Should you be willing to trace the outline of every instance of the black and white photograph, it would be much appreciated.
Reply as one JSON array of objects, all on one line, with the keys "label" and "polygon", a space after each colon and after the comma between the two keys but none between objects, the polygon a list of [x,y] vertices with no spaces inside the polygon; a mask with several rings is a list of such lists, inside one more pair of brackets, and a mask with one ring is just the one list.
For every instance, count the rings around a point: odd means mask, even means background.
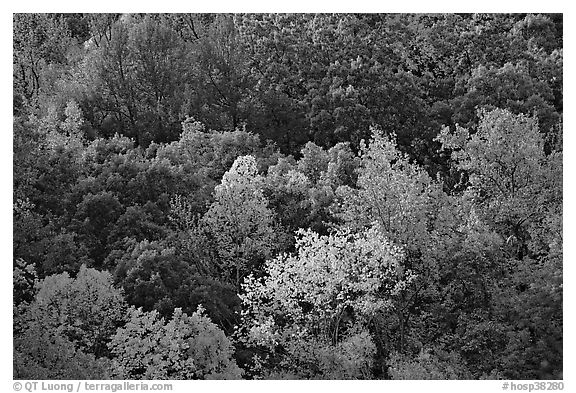
[{"label": "black and white photograph", "polygon": [[[171,390],[157,381],[228,380],[381,380],[380,393],[394,380],[499,380],[491,391],[564,390],[564,314],[563,285],[563,13],[310,13],[61,13],[12,13],[12,190],[12,351],[12,386],[14,391],[66,390],[62,381],[83,381],[75,391],[106,390],[90,380],[131,383],[139,390]],[[32,388],[28,381],[53,381]]]}]

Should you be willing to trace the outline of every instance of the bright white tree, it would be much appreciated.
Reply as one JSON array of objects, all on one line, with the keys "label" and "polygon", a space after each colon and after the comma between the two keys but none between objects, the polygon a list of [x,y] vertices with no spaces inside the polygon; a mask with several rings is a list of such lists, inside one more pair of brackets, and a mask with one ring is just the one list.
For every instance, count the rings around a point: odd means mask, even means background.
[{"label": "bright white tree", "polygon": [[241,297],[244,305],[242,325],[238,332],[240,339],[248,345],[266,348],[270,357],[280,355],[284,369],[303,374],[299,376],[309,378],[320,377],[357,378],[368,377],[375,348],[367,328],[369,322],[377,313],[389,310],[392,306],[392,299],[400,293],[414,277],[410,271],[405,271],[402,265],[403,253],[387,240],[378,225],[356,234],[342,230],[327,236],[321,236],[311,231],[300,231],[296,246],[297,255],[281,255],[265,264],[266,274],[261,280],[249,275],[245,281]]}]

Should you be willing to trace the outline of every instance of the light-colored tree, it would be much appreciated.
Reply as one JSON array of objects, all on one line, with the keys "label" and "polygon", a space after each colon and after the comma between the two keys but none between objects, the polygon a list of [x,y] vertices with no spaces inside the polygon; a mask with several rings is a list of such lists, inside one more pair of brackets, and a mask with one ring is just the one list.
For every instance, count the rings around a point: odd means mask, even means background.
[{"label": "light-colored tree", "polygon": [[336,216],[343,220],[346,226],[353,228],[362,228],[368,226],[375,220],[380,224],[380,228],[388,238],[410,249],[424,249],[429,238],[427,227],[434,209],[434,194],[440,192],[439,188],[422,168],[409,161],[408,157],[398,150],[394,137],[385,136],[380,130],[373,128],[372,138],[368,144],[362,143],[360,151],[361,164],[358,172],[357,189],[346,186],[339,187],[337,192],[340,202],[334,209]]},{"label": "light-colored tree", "polygon": [[36,285],[37,292],[34,299],[18,319],[18,325],[21,330],[14,338],[14,372],[19,378],[40,379],[107,379],[108,353],[106,345],[118,325],[124,322],[124,314],[126,306],[120,291],[114,288],[111,283],[111,275],[107,272],[102,272],[82,266],[76,277],[72,278],[66,273],[49,276]]},{"label": "light-colored tree", "polygon": [[109,358],[96,358],[93,354],[85,352],[68,339],[62,328],[49,329],[37,323],[28,326],[22,335],[15,338],[13,363],[15,379],[108,379]]},{"label": "light-colored tree", "polygon": [[241,297],[243,301],[242,324],[238,332],[239,337],[246,345],[266,348],[270,357],[279,356],[285,371],[290,370],[306,378],[327,378],[338,370],[342,372],[340,378],[367,378],[375,349],[368,330],[369,321],[380,312],[385,312],[392,307],[392,299],[405,289],[415,276],[402,266],[403,254],[384,237],[377,224],[368,230],[355,234],[345,229],[326,236],[321,236],[311,231],[300,231],[296,246],[297,255],[282,255],[266,263],[266,276],[261,279],[250,276],[246,278]]},{"label": "light-colored tree", "polygon": [[61,124],[61,128],[67,135],[72,136],[81,137],[81,128],[84,123],[82,112],[80,108],[76,102],[72,100],[73,101],[69,101],[65,109],[64,113],[66,117],[64,121]]},{"label": "light-colored tree", "polygon": [[201,307],[189,317],[177,307],[169,321],[159,318],[158,311],[146,312],[132,307],[129,311],[129,320],[125,326],[118,329],[109,346],[115,357],[112,362],[111,373],[114,378],[127,379],[240,379],[242,372],[233,359],[233,346],[223,332],[204,315]]},{"label": "light-colored tree", "polygon": [[225,173],[220,184],[215,188],[215,200],[203,217],[201,221],[214,240],[218,248],[218,255],[227,270],[232,270],[232,275],[227,279],[239,289],[242,278],[259,263],[272,255],[274,248],[274,224],[273,213],[268,207],[268,203],[262,191],[263,178],[258,174],[255,157],[251,156],[242,156],[237,158],[229,171]]},{"label": "light-colored tree", "polygon": [[481,218],[490,224],[510,245],[524,243],[534,252],[539,253],[562,242],[562,152],[552,152],[549,156],[545,154],[543,137],[539,130],[537,119],[522,114],[516,115],[506,110],[497,109],[492,111],[480,111],[480,123],[475,133],[471,134],[469,130],[459,127],[453,133],[446,127],[437,138],[442,144],[444,149],[450,149],[457,168],[467,173],[469,184],[464,196],[471,200]]},{"label": "light-colored tree", "polygon": [[67,273],[58,274],[47,277],[38,284],[36,296],[23,318],[31,326],[38,324],[42,329],[53,330],[61,334],[80,348],[99,357],[107,355],[106,344],[118,325],[124,321],[124,315],[126,304],[120,291],[113,287],[110,273],[98,271],[87,267],[83,265],[75,278],[71,278]]}]

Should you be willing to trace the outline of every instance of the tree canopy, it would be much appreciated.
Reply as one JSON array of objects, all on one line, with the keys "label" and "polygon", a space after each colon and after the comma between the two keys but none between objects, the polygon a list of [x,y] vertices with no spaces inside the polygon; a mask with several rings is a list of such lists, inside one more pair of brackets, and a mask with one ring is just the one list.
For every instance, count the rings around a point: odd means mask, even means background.
[{"label": "tree canopy", "polygon": [[562,14],[13,14],[13,251],[14,379],[559,379],[563,378],[563,18]]}]

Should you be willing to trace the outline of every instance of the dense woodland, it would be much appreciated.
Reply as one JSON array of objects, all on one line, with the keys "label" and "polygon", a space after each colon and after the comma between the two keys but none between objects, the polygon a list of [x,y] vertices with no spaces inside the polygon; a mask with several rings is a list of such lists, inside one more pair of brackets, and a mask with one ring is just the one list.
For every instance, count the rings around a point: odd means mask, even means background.
[{"label": "dense woodland", "polygon": [[563,15],[507,14],[296,14],[156,14],[15,14],[13,20],[13,247],[14,379],[562,379],[562,213]]}]

